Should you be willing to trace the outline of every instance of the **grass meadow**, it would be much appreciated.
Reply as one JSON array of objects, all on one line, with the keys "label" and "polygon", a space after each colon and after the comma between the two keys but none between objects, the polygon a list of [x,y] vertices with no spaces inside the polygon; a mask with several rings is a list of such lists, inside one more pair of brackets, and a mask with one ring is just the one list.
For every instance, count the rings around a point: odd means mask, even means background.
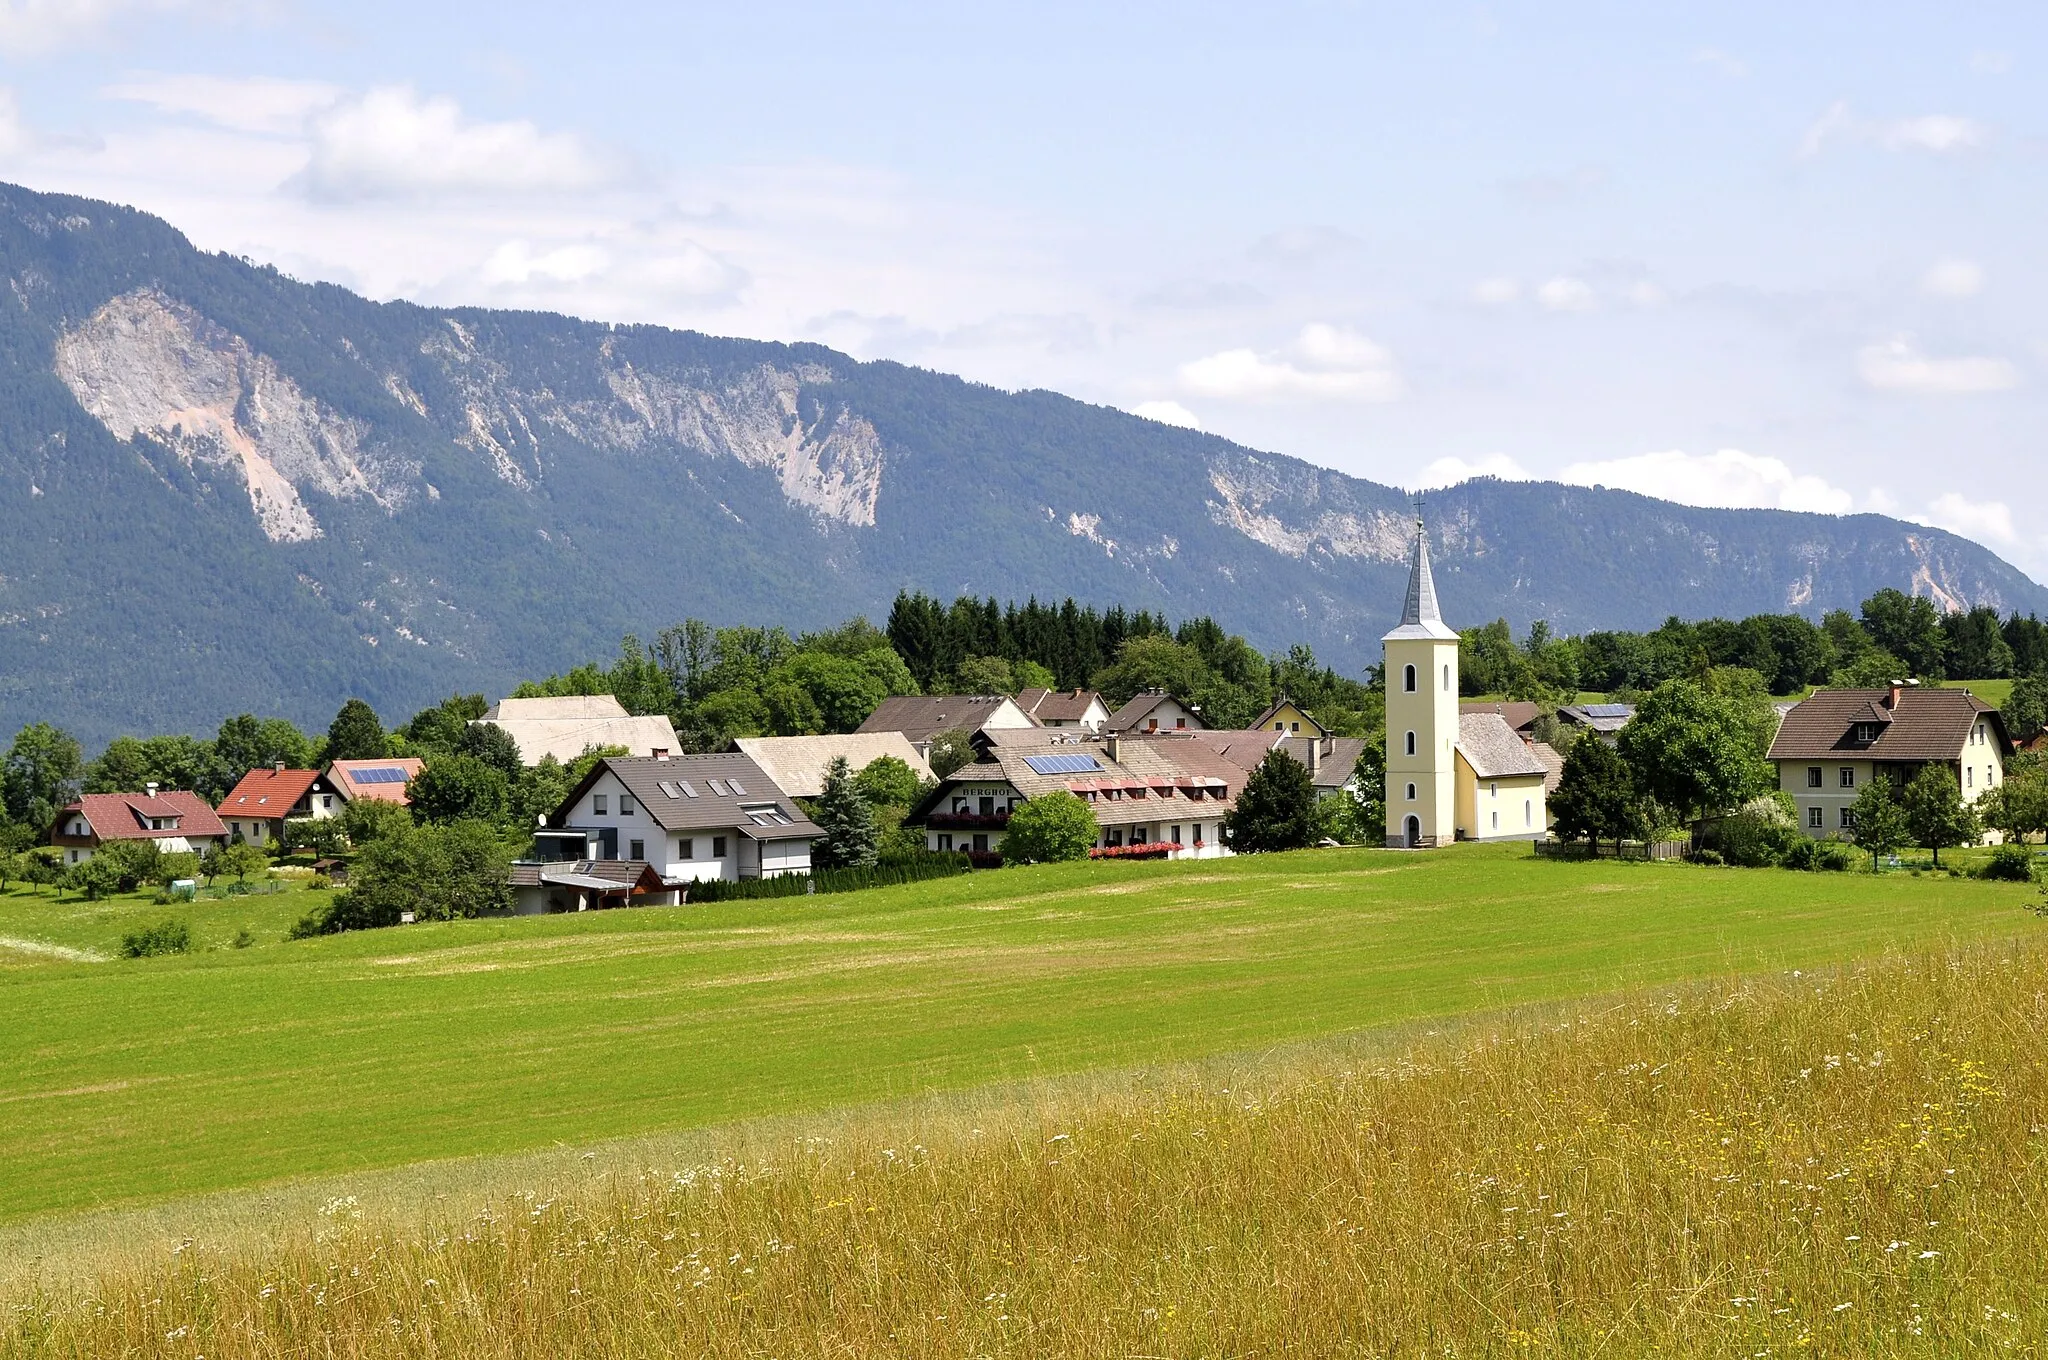
[{"label": "grass meadow", "polygon": [[0,1353],[24,1356],[272,1357],[1211,1356],[1287,1353],[1399,1356],[1933,1356],[2037,1354],[2048,1342],[2048,1235],[2042,1191],[2048,1144],[2048,948],[2033,938],[1752,978],[1647,987],[1449,1024],[1390,1045],[1332,1040],[1104,1085],[1053,1079],[993,1102],[924,1102],[680,1145],[593,1174],[500,1164],[465,1201],[394,1211],[339,1193],[265,1234],[209,1233],[106,1255],[92,1276],[14,1287],[0,1316]]},{"label": "grass meadow", "polygon": [[[1533,1348],[1712,1351],[1722,1345],[1851,1347],[1891,1328],[1898,1305],[1952,1311],[1966,1297],[2039,1325],[2003,1284],[2041,1234],[2037,1056],[2048,977],[2034,888],[1962,879],[1538,861],[1517,845],[1437,852],[1325,851],[1196,863],[1046,866],[828,898],[439,924],[290,943],[281,938],[311,893],[170,907],[0,895],[0,1280],[3,1350],[31,1354],[770,1354],[935,1353],[1207,1354],[1276,1348],[1288,1328],[1376,1353],[1518,1353]],[[1904,1252],[1810,1254],[1826,1214],[1896,1224],[1908,1198],[1962,1234],[1918,1247],[1883,1297],[1867,1292]],[[135,924],[184,914],[203,947],[190,956],[90,963]],[[1977,1207],[2020,1215],[2002,1226],[1945,1207],[1965,1182]],[[1925,1180],[1928,1158],[1972,1180]]]}]

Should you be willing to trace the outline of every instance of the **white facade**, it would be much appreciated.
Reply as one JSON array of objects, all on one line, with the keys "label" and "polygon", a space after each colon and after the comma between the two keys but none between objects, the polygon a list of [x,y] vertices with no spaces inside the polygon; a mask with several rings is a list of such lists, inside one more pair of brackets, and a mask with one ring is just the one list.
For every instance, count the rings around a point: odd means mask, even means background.
[{"label": "white facade", "polygon": [[[750,828],[755,835],[743,834],[738,826],[672,830],[664,828],[615,774],[603,768],[564,820],[564,827],[588,834],[593,858],[643,860],[669,880],[739,879],[810,871],[809,839],[756,839],[766,828]],[[776,799],[765,795],[757,799],[740,799],[735,806],[742,810],[754,804],[775,805]]]}]

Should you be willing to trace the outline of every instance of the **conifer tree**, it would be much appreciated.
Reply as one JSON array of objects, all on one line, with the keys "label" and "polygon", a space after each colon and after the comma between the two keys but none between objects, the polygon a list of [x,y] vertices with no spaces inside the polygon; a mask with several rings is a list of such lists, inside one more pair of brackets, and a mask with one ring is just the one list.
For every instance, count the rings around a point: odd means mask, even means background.
[{"label": "conifer tree", "polygon": [[872,807],[857,785],[845,757],[835,757],[827,769],[823,789],[815,804],[814,820],[824,834],[812,844],[812,865],[816,869],[870,867],[877,863],[879,835]]}]

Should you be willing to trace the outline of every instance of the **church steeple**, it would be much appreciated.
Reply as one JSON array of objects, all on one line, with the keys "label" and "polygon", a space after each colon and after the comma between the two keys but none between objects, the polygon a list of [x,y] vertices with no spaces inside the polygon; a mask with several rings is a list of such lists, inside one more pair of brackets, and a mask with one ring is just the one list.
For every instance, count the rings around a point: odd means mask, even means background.
[{"label": "church steeple", "polygon": [[1411,573],[1399,626],[1382,640],[1417,638],[1455,639],[1458,635],[1443,622],[1435,590],[1420,500],[1418,496],[1414,546],[1411,561]]}]

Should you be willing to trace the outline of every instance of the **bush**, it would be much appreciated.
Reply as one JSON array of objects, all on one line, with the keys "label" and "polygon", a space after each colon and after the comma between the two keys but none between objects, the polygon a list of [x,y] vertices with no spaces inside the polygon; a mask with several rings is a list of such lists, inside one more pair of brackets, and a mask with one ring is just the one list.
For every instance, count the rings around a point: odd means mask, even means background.
[{"label": "bush", "polygon": [[124,935],[122,949],[124,956],[132,958],[148,957],[189,952],[191,944],[190,927],[182,920],[168,919]]},{"label": "bush", "polygon": [[1086,859],[1099,834],[1093,811],[1083,799],[1065,790],[1056,790],[1028,800],[1012,812],[1000,849],[1005,863],[1020,864]]},{"label": "bush", "polygon": [[2026,846],[2008,844],[1995,847],[1990,856],[1979,872],[1979,876],[1985,879],[2019,882],[2031,882],[2035,880],[2034,856]]},{"label": "bush", "polygon": [[1786,851],[1781,861],[1784,868],[1810,872],[1843,872],[1850,868],[1853,861],[1851,850],[1839,842],[1802,839],[1794,842]]},{"label": "bush", "polygon": [[918,882],[955,876],[970,872],[973,866],[965,853],[928,853],[920,857],[870,868],[817,870],[808,875],[789,874],[773,878],[742,880],[700,880],[689,885],[688,900],[693,904],[834,893]]},{"label": "bush", "polygon": [[245,949],[251,947],[255,944],[255,937],[247,927],[242,927],[235,935],[231,943],[234,949]]},{"label": "bush", "polygon": [[326,874],[316,873],[309,877],[304,886],[307,890],[312,891],[326,890],[332,887],[332,881]]},{"label": "bush", "polygon": [[1705,866],[1723,866],[1726,862],[1724,856],[1717,850],[1710,848],[1701,848],[1692,854],[1691,859],[1693,863]]}]

